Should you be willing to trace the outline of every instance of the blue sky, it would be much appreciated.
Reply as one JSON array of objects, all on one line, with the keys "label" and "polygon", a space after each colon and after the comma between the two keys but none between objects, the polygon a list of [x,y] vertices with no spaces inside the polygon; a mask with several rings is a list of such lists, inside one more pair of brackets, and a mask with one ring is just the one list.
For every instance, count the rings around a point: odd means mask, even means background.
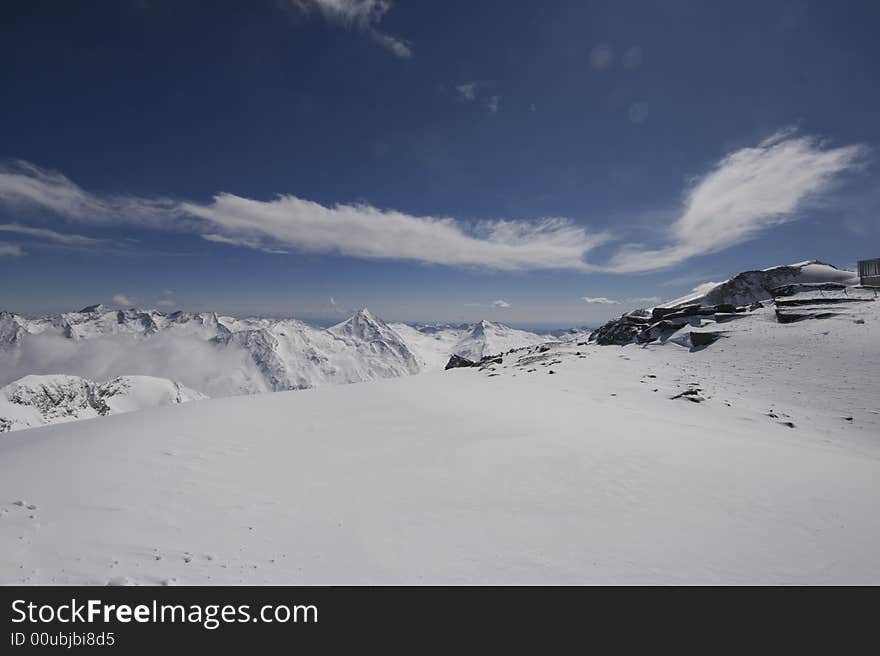
[{"label": "blue sky", "polygon": [[702,281],[722,279],[741,270],[816,258],[842,266],[880,254],[880,192],[875,151],[880,140],[878,6],[868,2],[515,2],[394,2],[375,0],[270,0],[245,3],[158,1],[61,3],[5,1],[0,8],[0,82],[5,93],[0,115],[0,307],[26,313],[66,310],[97,302],[332,319],[364,304],[388,320],[461,321],[484,317],[522,326],[590,325],[654,298],[676,297]]}]

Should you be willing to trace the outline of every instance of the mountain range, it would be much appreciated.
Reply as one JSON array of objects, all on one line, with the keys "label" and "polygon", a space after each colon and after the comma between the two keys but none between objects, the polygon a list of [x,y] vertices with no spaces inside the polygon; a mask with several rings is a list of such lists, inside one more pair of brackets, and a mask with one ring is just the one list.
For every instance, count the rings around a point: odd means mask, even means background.
[{"label": "mountain range", "polygon": [[[27,395],[7,394],[16,401],[0,402],[1,431],[102,414],[83,401],[97,384],[89,381],[97,375],[124,376],[126,380],[165,380],[164,384],[192,388],[185,401],[198,395],[221,396],[301,389],[410,375],[442,367],[453,353],[479,360],[483,355],[546,341],[547,337],[484,320],[474,324],[417,326],[383,321],[365,308],[335,326],[320,328],[295,319],[239,318],[208,312],[195,313],[134,309],[117,310],[96,304],[77,311],[34,319],[8,312],[0,312],[0,360],[10,364],[0,376],[0,383],[38,391]],[[7,403],[39,407],[39,419],[29,410],[25,419]],[[41,399],[38,405],[22,399]],[[48,408],[56,397],[58,407]]]}]

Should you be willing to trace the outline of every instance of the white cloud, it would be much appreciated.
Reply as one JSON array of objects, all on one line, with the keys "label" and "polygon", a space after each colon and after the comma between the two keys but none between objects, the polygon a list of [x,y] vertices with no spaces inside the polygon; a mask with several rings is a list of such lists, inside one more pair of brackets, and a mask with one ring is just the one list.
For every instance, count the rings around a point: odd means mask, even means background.
[{"label": "white cloud", "polygon": [[211,202],[203,204],[117,195],[113,196],[87,192],[60,173],[45,170],[27,163],[20,162],[0,170],[0,200],[9,204],[36,207],[77,222],[105,224],[122,223],[138,227],[195,232],[205,240],[272,252],[284,252],[285,247],[313,253],[335,253],[369,259],[398,259],[453,266],[472,266],[503,270],[552,269],[590,270],[584,256],[609,238],[604,233],[592,234],[566,218],[550,218],[532,221],[498,219],[466,223],[447,217],[415,216],[392,210],[382,210],[366,204],[326,206],[286,194],[270,201],[253,200],[225,193],[217,194]]},{"label": "white cloud", "polygon": [[292,0],[292,5],[303,12],[317,11],[327,20],[350,28],[357,29],[367,34],[377,43],[399,57],[408,59],[413,53],[410,45],[402,39],[379,30],[377,26],[392,6],[391,0]]},{"label": "white cloud", "polygon": [[113,296],[112,301],[118,306],[128,308],[132,307],[134,304],[130,298],[125,295],[120,293]]},{"label": "white cloud", "polygon": [[486,105],[488,110],[493,114],[498,112],[500,108],[501,96],[495,95],[488,100]]},{"label": "white cloud", "polygon": [[163,307],[173,307],[177,305],[177,303],[173,300],[167,299],[163,299],[158,301],[157,300],[157,305]]},{"label": "white cloud", "polygon": [[626,304],[649,303],[655,303],[661,301],[660,297],[653,296],[651,297],[631,297],[623,299],[615,299],[604,297],[589,297],[585,296],[580,299],[589,304]]},{"label": "white cloud", "polygon": [[159,333],[149,339],[134,340],[124,335],[110,335],[90,340],[73,340],[57,335],[28,335],[17,348],[0,351],[0,387],[28,374],[51,374],[61,372],[101,381],[121,375],[147,375],[170,378],[212,396],[229,396],[241,393],[241,383],[260,380],[261,376],[248,352],[232,343],[220,348],[207,341],[193,337]]},{"label": "white cloud", "polygon": [[0,224],[0,231],[14,233],[60,243],[72,245],[94,245],[105,241],[80,235],[60,233],[49,229],[35,228],[17,224]]},{"label": "white cloud", "polygon": [[502,299],[498,299],[498,300],[493,301],[492,306],[496,307],[497,308],[509,308],[513,306],[508,302]]},{"label": "white cloud", "polygon": [[707,174],[697,179],[686,195],[683,212],[668,230],[669,246],[649,249],[639,245],[626,245],[612,257],[607,269],[619,273],[647,271],[670,267],[694,256],[715,253],[753,238],[766,229],[794,219],[797,211],[829,189],[834,181],[841,173],[859,168],[867,152],[865,147],[858,145],[828,148],[816,138],[808,136],[798,137],[790,129],[775,134],[755,147],[740,149],[725,157]]},{"label": "white cloud", "polygon": [[469,101],[475,100],[478,87],[478,82],[467,82],[457,86],[456,89],[464,100]]},{"label": "white cloud", "polygon": [[287,254],[287,251],[262,245],[258,240],[253,239],[228,237],[218,234],[204,234],[200,235],[204,240],[216,243],[220,243],[235,246],[239,246],[274,254]]},{"label": "white cloud", "polygon": [[0,243],[0,257],[6,256],[15,257],[24,255],[24,251],[17,244]]},{"label": "white cloud", "polygon": [[[208,241],[277,253],[288,252],[333,253],[357,258],[403,260],[452,266],[510,270],[564,269],[585,272],[631,273],[667,268],[696,256],[714,253],[746,241],[778,224],[795,219],[798,211],[827,192],[842,173],[860,168],[868,149],[860,145],[830,148],[814,137],[799,137],[785,130],[751,148],[743,148],[723,158],[705,175],[696,179],[687,192],[681,214],[666,229],[661,246],[623,243],[602,266],[586,260],[592,250],[612,239],[606,232],[591,232],[567,218],[545,218],[531,221],[502,219],[466,222],[443,216],[418,216],[361,203],[328,206],[286,194],[265,202],[221,192],[207,203],[89,193],[62,175],[22,162],[0,169],[0,202],[26,208],[34,207],[76,222],[111,225],[118,224],[199,234]],[[0,252],[7,255],[22,254],[16,245],[6,245]],[[7,224],[32,233],[44,229]]]},{"label": "white cloud", "polygon": [[589,54],[589,61],[593,69],[601,71],[609,68],[613,60],[613,52],[609,45],[601,44],[594,47]]},{"label": "white cloud", "polygon": [[[550,218],[532,222],[509,220],[483,221],[470,226],[450,218],[418,217],[391,210],[383,210],[367,205],[339,205],[328,207],[292,196],[282,196],[272,201],[257,201],[229,194],[218,194],[210,204],[183,203],[183,211],[221,228],[226,241],[237,238],[243,246],[249,241],[266,239],[306,252],[333,253],[370,259],[401,259],[456,266],[474,266],[505,270],[532,269],[564,269],[587,270],[589,266],[584,259],[589,251],[607,239],[605,235],[591,235],[568,219]],[[251,247],[266,247],[267,243],[256,241]]]},{"label": "white cloud", "polygon": [[98,195],[87,192],[59,173],[42,169],[22,160],[0,167],[0,201],[15,206],[35,206],[72,220],[96,224],[110,224],[123,221],[144,227],[169,228],[169,219],[175,219],[181,228],[185,227],[186,218],[174,216],[176,202],[162,198],[150,199],[119,195]]}]

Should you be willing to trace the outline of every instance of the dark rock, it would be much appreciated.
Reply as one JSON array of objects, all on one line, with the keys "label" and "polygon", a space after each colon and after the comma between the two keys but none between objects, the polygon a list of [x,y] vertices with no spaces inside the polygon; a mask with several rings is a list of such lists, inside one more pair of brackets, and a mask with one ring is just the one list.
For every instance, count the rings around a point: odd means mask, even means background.
[{"label": "dark rock", "polygon": [[681,398],[686,399],[695,403],[699,403],[705,401],[705,397],[702,396],[700,388],[691,388],[670,398],[673,400]]},{"label": "dark rock", "polygon": [[623,317],[609,321],[590,335],[590,341],[594,341],[600,345],[622,345],[632,343],[644,326],[640,323],[630,323],[625,314]]},{"label": "dark rock", "polygon": [[778,300],[774,301],[777,307],[786,307],[803,306],[818,305],[839,304],[865,302],[873,302],[875,299],[867,298],[826,298],[821,297],[817,298],[805,298]]},{"label": "dark rock", "polygon": [[691,346],[695,348],[699,348],[707,346],[713,343],[724,336],[723,333],[717,332],[690,332],[690,338]]},{"label": "dark rock", "polygon": [[651,319],[652,323],[671,316],[677,316],[681,317],[686,316],[692,316],[698,314],[701,308],[699,304],[692,305],[673,308],[661,308],[663,307],[654,308],[651,313]]},{"label": "dark rock", "polygon": [[792,323],[808,319],[824,319],[836,316],[836,313],[830,312],[804,312],[800,313],[788,312],[783,312],[778,309],[775,311],[777,322],[784,324]]},{"label": "dark rock", "polygon": [[455,368],[472,367],[476,366],[478,364],[470,360],[458,355],[453,354],[450,358],[445,367],[445,370],[447,370]]},{"label": "dark rock", "polygon": [[779,286],[771,289],[770,292],[774,297],[781,296],[791,296],[801,292],[814,291],[842,291],[846,289],[846,285],[839,283],[826,282],[822,283],[797,283]]}]

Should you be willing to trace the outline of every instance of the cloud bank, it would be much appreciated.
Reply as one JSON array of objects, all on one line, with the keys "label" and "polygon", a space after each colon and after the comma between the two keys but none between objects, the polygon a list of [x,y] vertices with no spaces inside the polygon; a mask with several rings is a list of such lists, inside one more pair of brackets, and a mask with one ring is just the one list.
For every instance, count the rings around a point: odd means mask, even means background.
[{"label": "cloud bank", "polygon": [[[86,191],[64,176],[22,161],[0,168],[0,202],[17,207],[35,208],[69,221],[102,226],[122,225],[194,233],[208,241],[274,253],[299,252],[338,254],[357,258],[401,260],[460,267],[478,267],[505,271],[555,269],[585,272],[634,273],[668,268],[694,257],[715,253],[754,238],[774,226],[796,219],[799,211],[827,194],[843,174],[862,168],[868,148],[858,145],[829,148],[815,137],[781,131],[756,146],[735,151],[719,161],[688,187],[680,214],[667,228],[659,246],[630,243],[619,244],[603,264],[587,259],[594,249],[613,240],[607,232],[591,232],[567,218],[552,217],[536,220],[494,219],[468,223],[451,217],[416,216],[363,203],[327,206],[291,195],[281,195],[271,200],[257,200],[221,192],[205,203],[160,198],[99,194]],[[16,224],[0,225],[0,230],[55,241],[82,243],[90,238]],[[0,255],[20,255],[22,250],[15,245],[0,245]]]},{"label": "cloud bank", "polygon": [[29,374],[49,374],[62,373],[80,376],[98,381],[105,381],[120,375],[145,375],[170,378],[211,396],[228,396],[241,393],[247,387],[266,392],[260,374],[249,355],[244,349],[231,345],[220,348],[199,338],[158,334],[149,339],[133,340],[127,336],[108,336],[91,340],[73,340],[55,335],[30,335],[20,343],[20,347],[0,352],[0,387]]}]

